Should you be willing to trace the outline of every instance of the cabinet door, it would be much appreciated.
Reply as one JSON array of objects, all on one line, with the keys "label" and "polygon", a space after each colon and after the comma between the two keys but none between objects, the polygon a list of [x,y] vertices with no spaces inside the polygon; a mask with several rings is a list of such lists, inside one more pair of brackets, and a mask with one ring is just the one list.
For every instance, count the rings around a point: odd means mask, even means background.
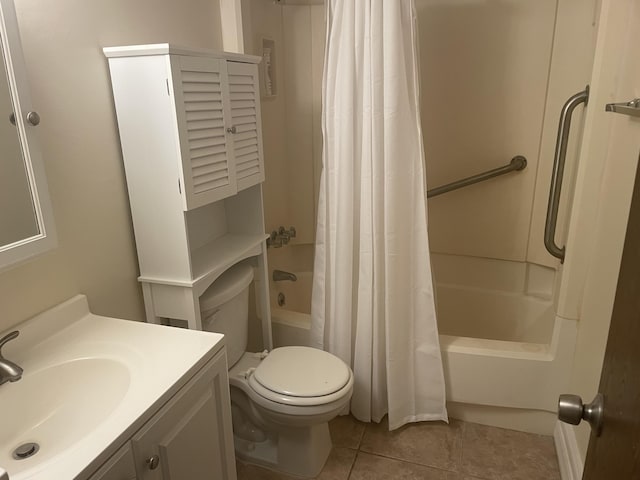
[{"label": "cabinet door", "polygon": [[130,444],[128,441],[127,444],[116,453],[95,473],[90,478],[90,480],[137,480],[132,449]]},{"label": "cabinet door", "polygon": [[264,181],[264,170],[258,73],[257,65],[227,61],[231,117],[230,121],[234,132],[233,137],[233,145],[238,191]]},{"label": "cabinet door", "polygon": [[234,195],[237,191],[231,134],[227,129],[231,129],[226,64],[224,59],[170,55],[171,70],[182,162],[181,181],[184,209],[188,210]]},{"label": "cabinet door", "polygon": [[203,480],[208,479],[235,480],[236,476],[226,359],[224,350],[201,371],[148,422],[132,439],[137,472],[139,480]]}]

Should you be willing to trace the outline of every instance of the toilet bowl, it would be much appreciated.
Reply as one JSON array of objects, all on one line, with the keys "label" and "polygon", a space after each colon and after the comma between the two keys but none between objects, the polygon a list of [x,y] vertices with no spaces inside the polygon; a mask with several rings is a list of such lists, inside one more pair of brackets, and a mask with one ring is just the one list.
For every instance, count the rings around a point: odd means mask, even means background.
[{"label": "toilet bowl", "polygon": [[319,474],[331,450],[328,422],[347,407],[353,391],[353,375],[351,370],[342,360],[327,352],[309,347],[298,346],[277,348],[269,352],[256,353],[246,352],[248,324],[248,286],[253,277],[253,269],[247,264],[238,264],[227,271],[204,293],[200,300],[204,329],[225,334],[227,349],[236,456],[243,460],[261,465],[274,470],[304,478],[312,478]]}]

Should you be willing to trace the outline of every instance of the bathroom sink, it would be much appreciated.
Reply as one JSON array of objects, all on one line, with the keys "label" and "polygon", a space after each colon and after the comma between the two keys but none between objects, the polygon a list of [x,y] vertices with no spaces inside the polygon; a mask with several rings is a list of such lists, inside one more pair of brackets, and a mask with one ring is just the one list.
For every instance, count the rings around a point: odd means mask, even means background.
[{"label": "bathroom sink", "polygon": [[[21,380],[3,385],[0,392],[0,410],[2,414],[2,428],[0,432],[0,463],[14,475],[25,473],[35,466],[39,466],[70,448],[107,419],[124,398],[130,385],[130,372],[125,364],[117,360],[102,358],[78,358],[37,369],[26,370]],[[16,448],[27,443],[36,443],[38,447],[30,448],[37,453],[23,459],[15,459],[12,454]],[[25,452],[29,451],[30,447],[25,447]]]},{"label": "bathroom sink", "polygon": [[[13,328],[21,333],[18,337],[5,344],[2,350],[3,356],[23,369],[22,379],[0,385],[0,480],[5,469],[10,480],[87,479],[129,438],[148,420],[204,365],[223,347],[222,335],[167,327],[94,315],[89,310],[86,297],[79,295]],[[27,458],[15,459],[13,454],[17,447]]]}]

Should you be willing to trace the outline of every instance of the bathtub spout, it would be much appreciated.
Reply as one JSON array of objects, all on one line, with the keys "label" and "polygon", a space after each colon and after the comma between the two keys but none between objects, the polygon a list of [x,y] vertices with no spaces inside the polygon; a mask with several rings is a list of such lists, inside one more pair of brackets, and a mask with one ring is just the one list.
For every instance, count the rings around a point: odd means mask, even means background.
[{"label": "bathtub spout", "polygon": [[295,274],[288,272],[280,270],[274,270],[273,273],[272,277],[274,282],[289,280],[287,281],[293,281],[293,282],[297,281],[297,277]]}]

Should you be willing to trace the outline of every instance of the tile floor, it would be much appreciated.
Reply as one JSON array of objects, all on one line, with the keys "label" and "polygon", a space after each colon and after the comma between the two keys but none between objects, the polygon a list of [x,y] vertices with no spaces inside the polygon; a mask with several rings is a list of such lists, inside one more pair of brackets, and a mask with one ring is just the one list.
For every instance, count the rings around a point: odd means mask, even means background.
[{"label": "tile floor", "polygon": [[[378,425],[361,423],[351,417],[337,417],[330,425],[334,447],[324,469],[317,478],[321,480],[372,480],[385,479],[464,480],[561,480],[552,437],[532,434],[475,424],[452,419],[449,425],[439,422],[428,422],[408,425],[394,432],[389,432],[385,421]],[[238,462],[238,480],[289,480],[293,478],[258,467]]]}]

